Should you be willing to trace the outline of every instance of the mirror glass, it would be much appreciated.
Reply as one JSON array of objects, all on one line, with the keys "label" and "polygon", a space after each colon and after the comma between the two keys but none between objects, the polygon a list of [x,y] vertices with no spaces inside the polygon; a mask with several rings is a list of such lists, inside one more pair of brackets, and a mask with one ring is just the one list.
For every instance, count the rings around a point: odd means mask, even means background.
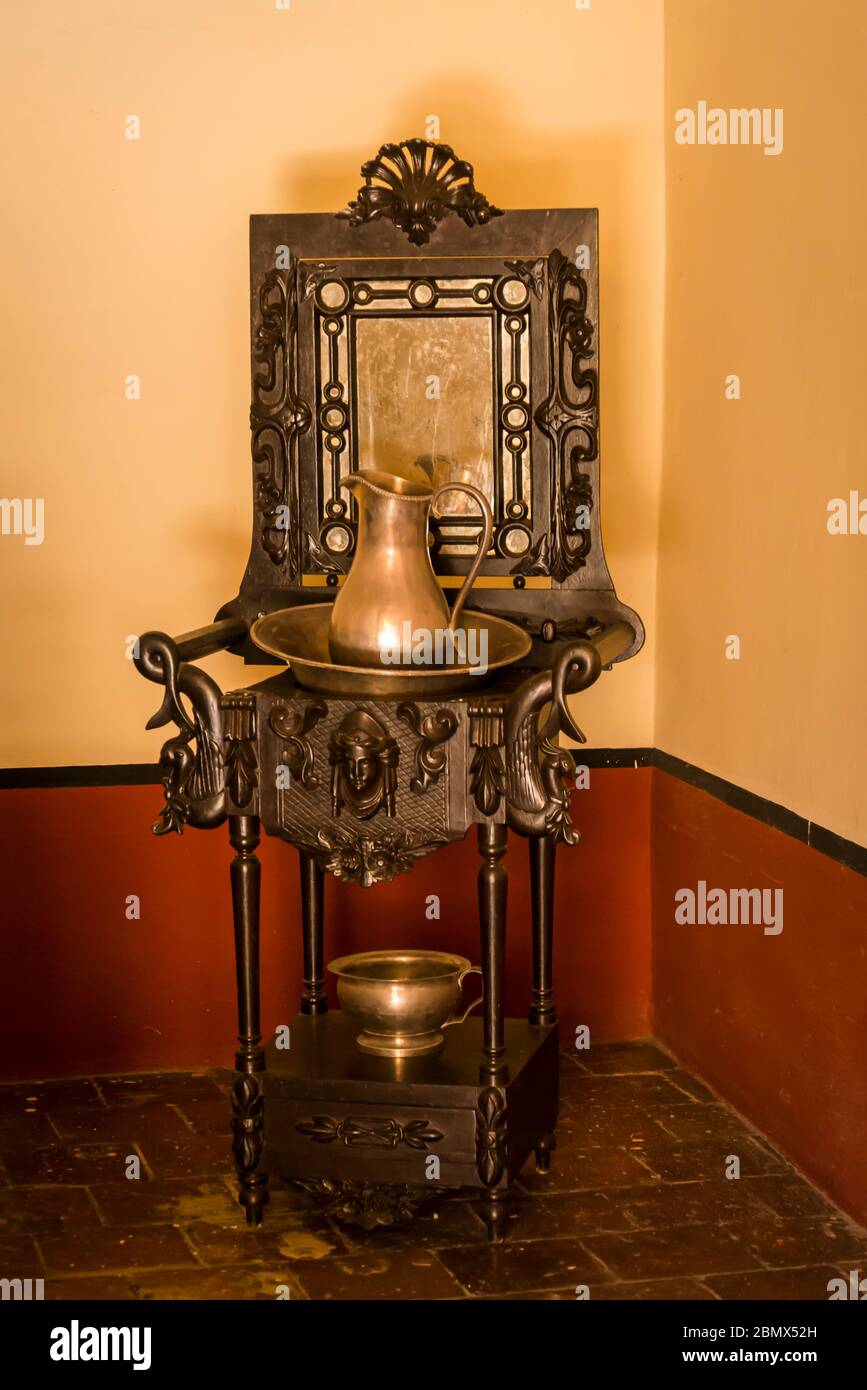
[{"label": "mirror glass", "polygon": [[[433,315],[359,317],[356,321],[355,361],[357,386],[358,468],[381,468],[436,486],[448,479],[463,480],[481,489],[494,505],[494,446],[493,442],[494,370],[491,316],[478,314],[463,316],[440,313]],[[471,497],[458,493],[446,493],[436,507],[439,515],[480,515]],[[449,545],[449,550],[460,554],[465,545]]]}]

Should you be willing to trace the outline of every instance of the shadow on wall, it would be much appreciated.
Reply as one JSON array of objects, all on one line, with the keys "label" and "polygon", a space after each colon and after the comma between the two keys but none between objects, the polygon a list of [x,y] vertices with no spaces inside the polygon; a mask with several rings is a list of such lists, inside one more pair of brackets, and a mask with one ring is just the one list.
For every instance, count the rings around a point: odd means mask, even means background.
[{"label": "shadow on wall", "polygon": [[[477,72],[449,70],[428,81],[426,90],[437,93],[435,113],[441,124],[440,140],[473,164],[476,184],[495,206],[514,209],[576,206],[600,208],[600,284],[602,361],[601,388],[602,488],[614,520],[603,532],[614,554],[656,555],[656,500],[646,459],[626,455],[622,421],[635,395],[634,376],[629,378],[629,347],[622,334],[604,326],[626,323],[635,311],[626,294],[634,275],[629,266],[636,253],[635,226],[629,221],[624,170],[626,136],[613,132],[566,135],[511,120],[509,90],[479,79]],[[375,155],[380,145],[426,134],[417,91],[409,90],[375,145],[342,148],[329,157],[319,154],[308,159],[294,155],[285,167],[286,211],[325,211],[345,208],[363,182],[360,166]],[[661,359],[662,319],[653,327]]]}]

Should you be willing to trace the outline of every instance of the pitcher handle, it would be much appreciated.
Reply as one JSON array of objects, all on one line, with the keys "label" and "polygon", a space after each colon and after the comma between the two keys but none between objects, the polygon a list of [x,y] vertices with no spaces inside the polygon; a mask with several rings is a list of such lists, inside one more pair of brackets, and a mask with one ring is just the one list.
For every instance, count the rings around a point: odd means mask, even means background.
[{"label": "pitcher handle", "polygon": [[[469,1015],[475,1007],[483,1002],[484,994],[482,994],[469,1005],[460,1017],[452,1017],[440,1025],[441,1029],[456,1025],[465,1022]],[[461,972],[458,978],[458,982],[459,988],[465,977],[470,974],[477,974],[481,976],[483,972],[480,967],[471,966]]]},{"label": "pitcher handle", "polygon": [[453,631],[470,590],[490,546],[493,532],[493,518],[490,505],[484,494],[474,486],[461,482],[447,482],[435,491],[430,502],[431,509],[442,494],[451,491],[461,491],[473,497],[480,506],[484,520],[484,529],[480,545],[452,607],[448,630]]}]

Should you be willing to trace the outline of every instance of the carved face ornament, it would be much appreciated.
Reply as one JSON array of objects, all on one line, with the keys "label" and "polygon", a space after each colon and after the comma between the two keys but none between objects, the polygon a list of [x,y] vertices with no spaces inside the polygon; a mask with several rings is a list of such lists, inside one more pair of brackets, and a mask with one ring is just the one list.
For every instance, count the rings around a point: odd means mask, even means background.
[{"label": "carved face ornament", "polygon": [[332,812],[337,818],[344,807],[360,819],[369,819],[382,808],[388,816],[394,816],[399,751],[397,742],[377,720],[364,709],[350,711],[331,736],[330,757],[332,768]]}]

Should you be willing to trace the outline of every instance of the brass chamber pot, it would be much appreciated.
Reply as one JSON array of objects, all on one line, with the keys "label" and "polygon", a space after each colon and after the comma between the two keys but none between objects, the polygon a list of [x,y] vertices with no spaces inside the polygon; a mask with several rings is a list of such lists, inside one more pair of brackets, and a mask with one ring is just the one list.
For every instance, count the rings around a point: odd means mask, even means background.
[{"label": "brass chamber pot", "polygon": [[463,1022],[483,998],[476,999],[458,1016],[454,1016],[461,999],[461,983],[468,974],[482,974],[481,969],[460,955],[426,950],[378,950],[339,958],[329,964],[328,969],[337,976],[337,992],[341,1008],[363,1027],[356,1041],[364,1051],[390,1057],[418,1056],[435,1051],[444,1043],[444,1029]]}]

